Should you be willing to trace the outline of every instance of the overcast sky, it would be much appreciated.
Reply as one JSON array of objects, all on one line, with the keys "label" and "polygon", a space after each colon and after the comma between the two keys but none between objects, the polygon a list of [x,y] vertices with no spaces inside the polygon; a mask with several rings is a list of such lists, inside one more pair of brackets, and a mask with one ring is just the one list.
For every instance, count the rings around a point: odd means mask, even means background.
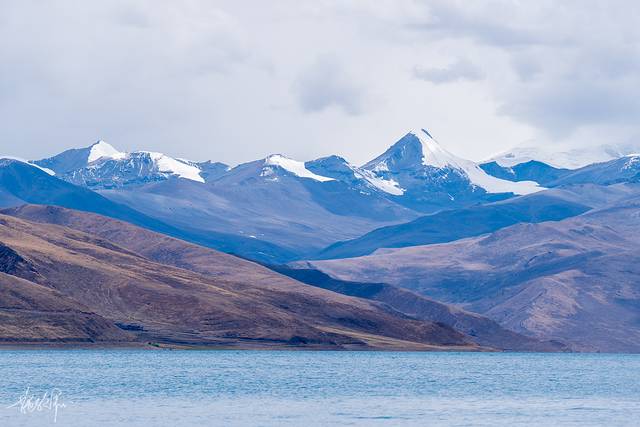
[{"label": "overcast sky", "polygon": [[38,159],[72,147],[87,146],[100,137],[121,150],[151,150],[196,160],[212,159],[234,164],[278,153],[305,160],[336,153],[359,165],[374,157],[409,130],[425,126],[448,150],[476,161],[525,141],[550,147],[559,144],[629,143],[640,139],[640,3],[632,1],[352,1],[159,1],[55,1],[1,0],[0,9],[0,153]]}]

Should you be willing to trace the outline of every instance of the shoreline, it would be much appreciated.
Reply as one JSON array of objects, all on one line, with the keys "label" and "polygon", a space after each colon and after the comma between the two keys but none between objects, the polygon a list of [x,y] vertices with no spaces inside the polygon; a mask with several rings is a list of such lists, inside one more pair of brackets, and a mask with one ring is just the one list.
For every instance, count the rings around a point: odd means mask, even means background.
[{"label": "shoreline", "polygon": [[504,353],[509,351],[488,348],[447,346],[428,346],[430,345],[400,348],[368,347],[304,346],[264,345],[235,345],[231,344],[215,345],[186,345],[151,343],[34,343],[14,343],[10,344],[0,343],[0,351],[21,350],[32,350],[36,351],[45,350],[135,350],[168,351],[180,350],[185,351],[302,351],[329,352],[413,352],[470,353]]}]

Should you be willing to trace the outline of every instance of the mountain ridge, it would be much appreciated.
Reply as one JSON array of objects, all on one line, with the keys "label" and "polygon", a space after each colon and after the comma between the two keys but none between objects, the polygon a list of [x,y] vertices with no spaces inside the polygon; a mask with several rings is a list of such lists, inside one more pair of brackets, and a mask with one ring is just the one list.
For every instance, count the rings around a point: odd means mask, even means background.
[{"label": "mountain ridge", "polygon": [[557,194],[544,192],[493,203],[444,211],[420,217],[410,222],[383,227],[372,231],[356,239],[335,243],[318,252],[312,259],[348,258],[370,254],[381,248],[396,248],[446,242],[492,232],[504,227],[518,223],[538,222],[560,220],[586,212],[590,207],[574,201],[566,199]]},{"label": "mountain ridge", "polygon": [[443,302],[463,305],[465,309],[488,316],[508,329],[541,339],[557,339],[577,346],[583,351],[640,352],[640,333],[637,310],[640,298],[638,265],[640,191],[636,183],[634,196],[558,222],[527,223],[512,225],[489,234],[444,243],[395,249],[384,249],[366,257],[309,262],[314,267],[338,279],[365,282],[384,282],[409,289]]}]

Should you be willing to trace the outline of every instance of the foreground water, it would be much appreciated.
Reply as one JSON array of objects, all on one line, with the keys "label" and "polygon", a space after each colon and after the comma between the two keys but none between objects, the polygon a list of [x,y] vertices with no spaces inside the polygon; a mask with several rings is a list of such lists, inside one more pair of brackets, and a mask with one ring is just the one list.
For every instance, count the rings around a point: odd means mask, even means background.
[{"label": "foreground water", "polygon": [[[329,352],[244,352],[228,351],[46,350],[42,351],[0,351],[0,426],[58,425],[63,426],[112,426],[305,425],[577,425],[640,425],[640,355],[447,353]],[[44,397],[48,397],[38,407],[36,399]]]}]

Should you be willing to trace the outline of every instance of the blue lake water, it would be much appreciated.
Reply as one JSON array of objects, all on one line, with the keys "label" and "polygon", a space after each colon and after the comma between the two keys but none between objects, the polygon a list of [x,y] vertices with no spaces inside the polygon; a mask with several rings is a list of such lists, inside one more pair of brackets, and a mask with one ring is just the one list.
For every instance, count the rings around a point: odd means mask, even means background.
[{"label": "blue lake water", "polygon": [[[0,351],[0,426],[150,426],[273,425],[304,426],[327,425],[417,425],[545,425],[640,425],[640,355],[451,353],[206,351],[66,350],[12,351]],[[39,408],[25,404],[52,391],[58,398],[57,420],[53,403]],[[23,395],[25,406],[15,405]]]}]

